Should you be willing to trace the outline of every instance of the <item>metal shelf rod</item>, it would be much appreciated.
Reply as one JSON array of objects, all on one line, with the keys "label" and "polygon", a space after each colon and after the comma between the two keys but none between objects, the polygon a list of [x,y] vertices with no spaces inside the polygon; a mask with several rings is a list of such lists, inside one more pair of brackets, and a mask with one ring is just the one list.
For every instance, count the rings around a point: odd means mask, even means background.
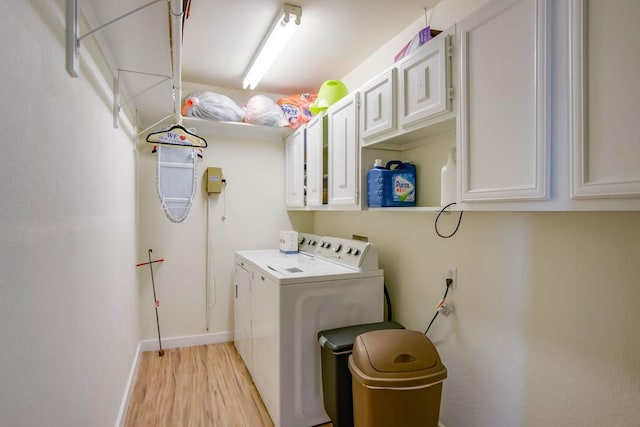
[{"label": "metal shelf rod", "polygon": [[67,72],[73,77],[78,77],[78,70],[79,48],[81,40],[110,25],[143,9],[161,1],[169,2],[171,0],[154,0],[114,19],[108,22],[103,24],[81,36],[78,35],[78,15],[77,0],[66,0],[66,64]]}]

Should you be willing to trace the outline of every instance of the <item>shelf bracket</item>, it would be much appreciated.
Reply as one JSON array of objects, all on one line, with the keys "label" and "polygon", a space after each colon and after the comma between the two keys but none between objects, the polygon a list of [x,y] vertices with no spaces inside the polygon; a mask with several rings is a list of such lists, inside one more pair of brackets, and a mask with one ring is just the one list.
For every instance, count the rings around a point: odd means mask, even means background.
[{"label": "shelf bracket", "polygon": [[136,13],[141,10],[154,4],[163,1],[168,3],[171,0],[153,0],[150,2],[126,13],[87,32],[87,33],[79,37],[78,12],[77,4],[78,0],[66,0],[66,68],[69,75],[75,78],[79,76],[78,72],[79,58],[79,49],[81,40],[124,18]]},{"label": "shelf bracket", "polygon": [[[114,128],[119,128],[119,115],[121,107],[143,94],[156,87],[168,80],[172,80],[172,76],[151,73],[141,72],[122,69],[118,69],[114,79],[113,92],[113,124]],[[162,79],[123,102],[120,102],[120,75],[123,72],[158,77]]]}]

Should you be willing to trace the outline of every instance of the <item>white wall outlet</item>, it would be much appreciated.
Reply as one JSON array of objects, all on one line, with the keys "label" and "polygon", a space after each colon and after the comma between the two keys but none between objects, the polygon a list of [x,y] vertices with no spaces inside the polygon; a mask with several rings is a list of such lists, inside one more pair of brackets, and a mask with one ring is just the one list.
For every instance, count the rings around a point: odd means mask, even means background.
[{"label": "white wall outlet", "polygon": [[452,289],[456,288],[458,283],[457,282],[457,268],[455,267],[449,267],[447,270],[445,279],[452,279],[452,283],[450,287]]}]

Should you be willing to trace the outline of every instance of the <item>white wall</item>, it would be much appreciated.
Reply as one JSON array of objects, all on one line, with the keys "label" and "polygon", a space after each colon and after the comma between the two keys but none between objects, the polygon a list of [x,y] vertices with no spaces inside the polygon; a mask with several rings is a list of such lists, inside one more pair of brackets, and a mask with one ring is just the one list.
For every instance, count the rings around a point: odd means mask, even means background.
[{"label": "white wall", "polygon": [[[182,223],[171,223],[162,210],[156,188],[156,155],[151,153],[151,144],[141,143],[137,160],[139,167],[140,242],[139,257],[146,257],[150,247],[157,258],[164,258],[165,262],[154,269],[157,295],[161,303],[159,314],[162,337],[176,337],[233,331],[234,251],[249,249],[277,248],[280,230],[310,231],[313,226],[312,214],[286,212],[284,198],[284,141],[247,139],[240,134],[236,137],[220,137],[202,129],[196,129],[197,133],[205,138],[209,145],[204,151],[204,159],[199,163],[197,172],[198,186],[191,211]],[[157,338],[150,273],[146,270],[140,273],[141,287],[142,336],[146,339]],[[227,183],[223,193],[208,196],[203,188],[205,171],[208,166],[221,167]],[[206,262],[207,238],[206,234],[207,204],[209,204],[210,238],[209,245],[211,268],[209,301],[210,317],[209,330],[206,329]],[[240,106],[254,93],[230,93]],[[185,95],[202,87],[186,84]],[[220,92],[217,88],[207,88]]]},{"label": "white wall", "polygon": [[[378,246],[381,263],[394,305],[394,318],[410,328],[424,331],[445,289],[444,277],[448,267],[458,267],[458,288],[450,292],[448,299],[455,311],[449,318],[438,317],[428,335],[436,345],[449,374],[444,386],[441,420],[446,427],[635,426],[640,418],[640,344],[637,327],[640,323],[640,267],[640,212],[565,212],[553,213],[465,212],[459,232],[452,239],[440,239],[434,232],[435,213],[377,212],[319,212],[315,214],[315,233],[349,237],[353,234],[365,235]],[[434,9],[432,27],[445,28],[471,12],[482,2],[445,0]],[[450,135],[421,149],[445,161],[443,148],[454,143]],[[390,48],[367,60],[366,65],[380,71],[391,64]],[[458,214],[447,214],[440,219],[441,232],[445,233],[454,229]],[[363,66],[343,79],[354,88],[363,83]]]},{"label": "white wall", "polygon": [[[434,232],[435,213],[362,212],[358,213],[317,213],[315,233],[350,237],[353,233],[367,236],[377,245],[393,303],[394,318],[410,328],[424,331],[445,288],[444,275],[450,265],[458,268],[458,288],[450,292],[448,300],[455,312],[448,318],[438,317],[429,333],[448,371],[443,394],[441,420],[446,427],[541,426],[633,426],[640,417],[640,342],[637,331],[640,320],[640,265],[637,260],[640,249],[640,213],[500,213],[465,212],[458,233],[451,239],[439,239]],[[441,232],[453,230],[458,214],[440,220]]]},{"label": "white wall", "polygon": [[[351,91],[356,89],[364,83],[376,76],[385,69],[393,65],[395,56],[426,24],[424,15],[421,11],[416,14],[416,20],[402,32],[382,46],[371,56],[348,74],[341,79]],[[431,28],[437,30],[445,30],[458,21],[489,0],[441,0],[436,6],[428,11],[429,23]]]},{"label": "white wall", "polygon": [[116,422],[138,341],[138,292],[135,269],[136,256],[135,203],[135,162],[132,143],[123,132],[112,128],[110,97],[101,78],[93,76],[89,51],[84,49],[80,79],[72,79],[65,71],[63,1],[45,2],[35,1],[0,1],[0,63],[2,151],[0,157],[0,347],[0,426],[113,426]]}]

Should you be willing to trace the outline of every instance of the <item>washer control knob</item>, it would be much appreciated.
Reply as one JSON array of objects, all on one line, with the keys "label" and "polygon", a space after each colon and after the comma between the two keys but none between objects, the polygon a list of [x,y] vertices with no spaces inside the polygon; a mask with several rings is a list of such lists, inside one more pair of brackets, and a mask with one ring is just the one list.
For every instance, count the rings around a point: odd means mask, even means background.
[{"label": "washer control knob", "polygon": [[360,253],[359,249],[355,248],[354,248],[352,252],[352,255],[356,256]]},{"label": "washer control knob", "polygon": [[326,242],[325,247],[327,249],[329,249],[331,247],[331,243],[330,242]]},{"label": "washer control knob", "polygon": [[314,246],[315,246],[317,242],[314,240],[312,239],[308,241],[309,245]]},{"label": "washer control knob", "polygon": [[306,238],[305,237],[301,237],[299,241],[299,244],[304,244],[306,242]]},{"label": "washer control knob", "polygon": [[334,252],[337,252],[335,253],[339,252],[342,247],[343,246],[339,243],[334,247],[333,251],[334,249]]},{"label": "washer control knob", "polygon": [[347,247],[346,249],[346,253],[349,254],[353,253],[352,252],[352,248],[351,247]]}]

